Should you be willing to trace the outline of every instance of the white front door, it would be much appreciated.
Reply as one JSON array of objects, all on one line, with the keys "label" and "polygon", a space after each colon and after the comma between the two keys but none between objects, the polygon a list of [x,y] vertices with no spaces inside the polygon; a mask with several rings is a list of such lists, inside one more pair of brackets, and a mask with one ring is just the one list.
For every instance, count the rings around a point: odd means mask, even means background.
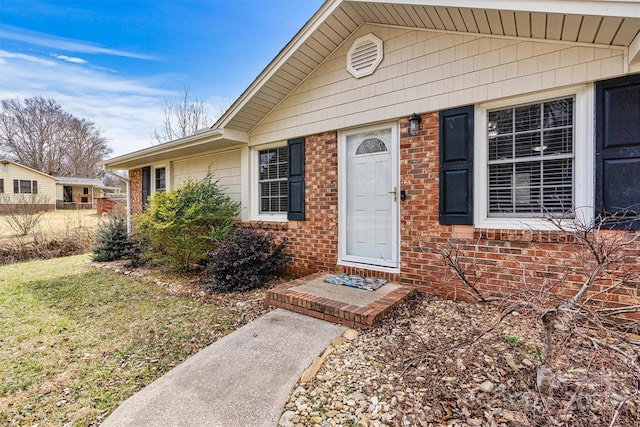
[{"label": "white front door", "polygon": [[397,132],[395,124],[342,133],[341,142],[340,181],[341,185],[340,202],[340,255],[342,261],[386,267],[398,267],[398,191]]}]

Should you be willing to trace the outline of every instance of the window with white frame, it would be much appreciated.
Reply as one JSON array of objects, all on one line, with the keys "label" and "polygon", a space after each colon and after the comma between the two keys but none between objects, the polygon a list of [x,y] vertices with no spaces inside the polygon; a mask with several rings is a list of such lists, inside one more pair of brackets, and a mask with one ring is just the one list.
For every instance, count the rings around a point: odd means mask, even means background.
[{"label": "window with white frame", "polygon": [[573,190],[574,170],[574,96],[493,110],[488,111],[488,134],[488,185],[489,189],[488,212],[489,217],[494,216],[533,217],[551,214],[563,214],[571,211],[574,206]]},{"label": "window with white frame", "polygon": [[258,214],[283,214],[287,212],[288,196],[287,182],[288,172],[288,153],[287,146],[281,146],[258,151]]},{"label": "window with white frame", "polygon": [[581,221],[590,221],[593,217],[594,179],[593,88],[590,84],[572,88],[550,91],[545,94],[527,95],[516,101],[497,101],[478,106],[476,110],[476,137],[474,178],[475,182],[474,224],[481,227],[547,229],[552,227],[547,218],[551,216],[566,218],[579,217]]},{"label": "window with white frame", "polygon": [[37,183],[36,181],[26,180],[19,180],[18,182],[17,191],[14,190],[15,193],[26,194],[34,194],[38,192],[35,189]]},{"label": "window with white frame", "polygon": [[161,167],[159,168],[155,168],[155,192],[162,192],[166,191],[166,169],[165,167]]}]

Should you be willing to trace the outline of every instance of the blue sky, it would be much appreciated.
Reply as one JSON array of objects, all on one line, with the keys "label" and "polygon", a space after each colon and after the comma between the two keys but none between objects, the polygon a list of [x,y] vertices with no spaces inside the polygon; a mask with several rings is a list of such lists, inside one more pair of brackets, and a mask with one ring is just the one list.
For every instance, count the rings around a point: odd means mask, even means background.
[{"label": "blue sky", "polygon": [[106,0],[88,1],[38,0],[2,0],[0,4],[0,99],[40,97],[55,99],[68,113],[93,121],[109,140],[114,156],[150,146],[152,141],[151,132],[162,125],[164,100],[179,96],[187,84],[193,94],[210,104],[212,112],[229,98],[236,99],[242,92],[319,8],[324,0]]}]

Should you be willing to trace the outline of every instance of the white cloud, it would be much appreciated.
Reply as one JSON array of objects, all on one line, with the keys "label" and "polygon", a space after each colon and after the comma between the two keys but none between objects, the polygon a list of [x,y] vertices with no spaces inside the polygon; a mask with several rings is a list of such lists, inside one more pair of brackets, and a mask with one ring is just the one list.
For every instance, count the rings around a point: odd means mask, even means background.
[{"label": "white cloud", "polygon": [[[54,62],[34,56],[18,53],[14,53],[2,50],[0,50],[0,58],[4,58],[17,59],[21,60],[35,63],[39,63],[43,65],[53,65]],[[1,62],[6,64],[6,61]]]},{"label": "white cloud", "polygon": [[114,72],[83,67],[79,68],[75,62],[47,60],[24,54],[0,51],[0,99],[41,97],[53,99],[66,111],[80,118],[91,120],[109,140],[115,156],[151,146],[151,132],[162,124],[164,99],[177,94],[162,87],[182,78],[170,75],[158,75],[141,79],[128,78]]},{"label": "white cloud", "polygon": [[86,64],[89,62],[81,58],[75,57],[70,57],[66,55],[61,55],[53,54],[51,55],[57,59],[65,61],[72,63],[81,64]]},{"label": "white cloud", "polygon": [[155,57],[138,53],[107,48],[88,42],[62,38],[53,36],[47,34],[19,29],[9,26],[4,26],[4,29],[0,29],[0,39],[4,39],[18,41],[38,46],[47,47],[69,52],[77,52],[91,54],[99,54],[123,57],[148,60],[158,60]]}]

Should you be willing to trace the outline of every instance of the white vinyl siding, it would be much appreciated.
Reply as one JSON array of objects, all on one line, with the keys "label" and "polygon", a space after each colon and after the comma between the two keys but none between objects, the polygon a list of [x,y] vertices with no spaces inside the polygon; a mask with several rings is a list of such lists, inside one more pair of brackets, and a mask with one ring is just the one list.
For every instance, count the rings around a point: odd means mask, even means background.
[{"label": "white vinyl siding", "polygon": [[201,156],[178,160],[172,162],[170,181],[171,183],[171,188],[176,188],[190,178],[195,179],[202,179],[210,172],[213,176],[228,195],[235,201],[241,202],[241,150],[232,150],[223,152],[207,154]]},{"label": "white vinyl siding", "polygon": [[[37,196],[42,203],[55,206],[56,194],[56,182],[54,178],[14,163],[9,163],[0,167],[0,178],[4,180],[4,194],[2,203],[16,203],[20,201],[21,197],[30,196],[33,191],[33,182],[37,181]],[[14,180],[18,180],[18,193],[14,193]]]},{"label": "white vinyl siding", "polygon": [[[474,104],[585,83],[619,75],[625,72],[625,49],[617,47],[577,45],[558,42],[525,40],[505,37],[497,38],[486,36],[393,28],[366,24],[353,34],[352,38],[334,52],[301,84],[251,131],[251,146],[289,138],[293,135],[308,135],[410,116],[412,112],[423,113]],[[372,75],[357,79],[346,70],[345,59],[354,39],[372,32],[384,42],[384,59]]]}]

